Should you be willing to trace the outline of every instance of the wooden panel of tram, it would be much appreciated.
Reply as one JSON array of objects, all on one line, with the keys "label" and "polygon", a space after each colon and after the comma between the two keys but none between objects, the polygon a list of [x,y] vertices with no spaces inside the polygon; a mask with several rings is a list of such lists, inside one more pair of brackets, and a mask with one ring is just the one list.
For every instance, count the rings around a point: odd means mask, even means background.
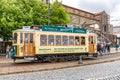
[{"label": "wooden panel of tram", "polygon": [[89,44],[89,53],[94,53],[94,44]]},{"label": "wooden panel of tram", "polygon": [[33,44],[25,44],[24,47],[24,56],[34,56],[35,54],[35,46],[34,48]]}]

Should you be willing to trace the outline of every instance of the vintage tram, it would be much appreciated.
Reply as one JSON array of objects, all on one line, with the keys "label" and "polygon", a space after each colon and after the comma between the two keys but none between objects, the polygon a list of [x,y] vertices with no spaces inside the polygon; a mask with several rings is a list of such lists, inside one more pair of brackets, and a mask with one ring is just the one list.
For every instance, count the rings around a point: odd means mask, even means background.
[{"label": "vintage tram", "polygon": [[13,43],[12,50],[13,48],[12,57],[13,59],[22,58],[24,58],[26,60],[34,60],[36,59],[40,61],[47,60],[53,60],[66,59],[70,59],[79,58],[80,55],[87,56],[92,55],[93,57],[97,57],[98,54],[97,49],[97,35],[93,33],[87,33],[86,29],[82,28],[68,28],[62,27],[44,26],[40,27],[32,26],[33,27],[24,26],[23,29],[14,30],[12,34],[13,36]]}]

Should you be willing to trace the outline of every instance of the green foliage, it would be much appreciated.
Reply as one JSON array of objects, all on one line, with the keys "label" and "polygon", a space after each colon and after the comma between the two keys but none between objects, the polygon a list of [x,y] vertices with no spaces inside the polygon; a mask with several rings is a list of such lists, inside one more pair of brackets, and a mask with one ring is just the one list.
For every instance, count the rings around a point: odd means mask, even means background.
[{"label": "green foliage", "polygon": [[[12,30],[18,29],[22,27],[23,26],[30,26],[35,24],[36,25],[47,25],[48,23],[48,4],[44,4],[41,0],[0,0],[0,37],[4,39],[4,40],[8,40],[10,39],[12,34]],[[62,3],[60,3],[56,1],[52,5],[51,3],[50,12],[50,23],[51,21],[50,25],[65,25],[70,22],[69,17],[68,19],[68,15],[65,11],[61,4]]]},{"label": "green foliage", "polygon": [[56,1],[57,2],[54,2],[51,6],[51,11],[50,9],[51,12],[50,13],[51,25],[63,25],[63,26],[67,24],[68,23],[70,23],[70,19],[68,17],[69,15],[65,12],[64,8],[63,8],[61,3]]}]

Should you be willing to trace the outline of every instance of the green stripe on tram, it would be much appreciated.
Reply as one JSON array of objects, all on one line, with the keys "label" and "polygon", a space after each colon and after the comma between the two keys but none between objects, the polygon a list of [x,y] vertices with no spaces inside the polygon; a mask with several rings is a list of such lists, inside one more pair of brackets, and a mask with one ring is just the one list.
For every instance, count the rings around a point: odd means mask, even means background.
[{"label": "green stripe on tram", "polygon": [[71,28],[67,27],[69,28],[61,27],[49,26],[42,26],[42,31],[47,31],[58,32],[62,32],[75,33],[81,33],[86,34],[87,30],[86,32],[86,29],[82,28]]}]

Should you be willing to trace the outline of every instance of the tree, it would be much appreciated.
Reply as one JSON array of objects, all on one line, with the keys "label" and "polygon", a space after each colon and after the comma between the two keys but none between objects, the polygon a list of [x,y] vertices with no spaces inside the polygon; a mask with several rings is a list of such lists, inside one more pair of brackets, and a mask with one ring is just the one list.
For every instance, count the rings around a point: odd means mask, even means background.
[{"label": "tree", "polygon": [[63,26],[71,22],[70,21],[70,20],[68,16],[69,16],[67,12],[64,11],[66,10],[62,7],[62,3],[57,1],[55,1],[51,6],[50,10],[51,8],[50,12],[51,10],[50,15],[51,23],[49,24],[54,25],[60,25],[61,26],[62,25]]},{"label": "tree", "polygon": [[[42,23],[43,26],[46,22],[47,24],[47,18],[46,20],[44,19],[43,21],[43,17],[45,16],[45,13],[47,13],[47,6],[44,4],[39,0],[8,0],[4,1],[6,0],[1,0],[0,3],[0,14],[1,12],[0,17],[0,37],[3,38],[4,41],[6,41],[10,39],[12,34],[12,30],[18,29],[25,25],[28,26],[30,26],[34,24],[40,25]],[[43,14],[44,16],[42,16]],[[42,12],[44,13],[41,13]],[[46,15],[47,17],[47,14]]]},{"label": "tree", "polygon": [[[37,25],[47,25],[48,21],[48,8],[47,4],[45,4],[40,0],[0,0],[0,34],[1,32],[0,37],[3,38],[4,42],[6,39],[6,41],[10,39],[12,35],[12,30],[18,29],[22,27],[23,26],[30,26],[34,24]],[[50,21],[52,22],[49,24],[54,26],[57,25],[65,25],[70,22],[69,17],[68,19],[68,15],[65,11],[61,4],[62,3],[60,3],[56,1],[52,4],[51,5]]]}]

